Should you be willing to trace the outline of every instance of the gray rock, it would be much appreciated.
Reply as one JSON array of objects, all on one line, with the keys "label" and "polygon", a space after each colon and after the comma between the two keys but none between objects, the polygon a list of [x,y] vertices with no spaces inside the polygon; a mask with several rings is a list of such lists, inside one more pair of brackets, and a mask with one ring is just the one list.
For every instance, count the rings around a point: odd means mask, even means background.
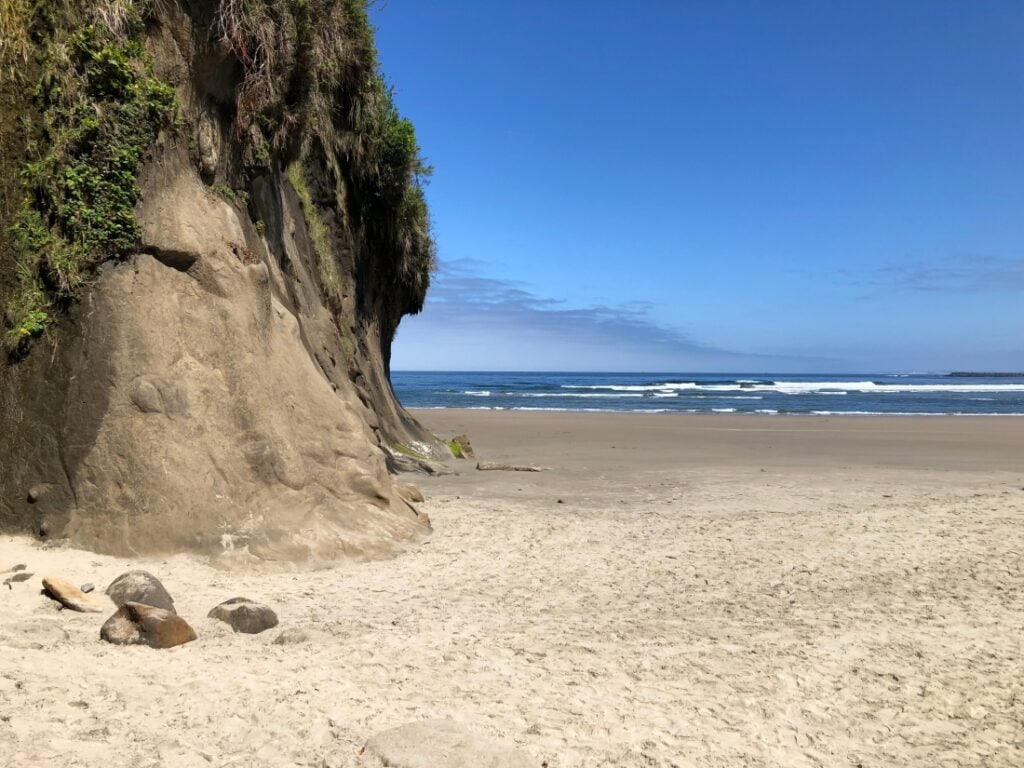
[{"label": "gray rock", "polygon": [[24,564],[18,564],[6,570],[5,572],[14,572],[23,571],[28,567]]},{"label": "gray rock", "polygon": [[209,612],[208,617],[218,619],[230,625],[234,631],[251,634],[257,634],[278,625],[278,619],[274,611],[266,606],[243,597],[237,597],[228,600],[218,605]]},{"label": "gray rock", "polygon": [[80,588],[83,593],[89,593],[94,591],[95,587],[93,583],[90,582],[83,584]]},{"label": "gray rock", "polygon": [[9,590],[11,588],[10,584],[28,581],[34,574],[24,571],[20,571],[4,580],[4,584],[9,586]]},{"label": "gray rock", "polygon": [[374,736],[367,742],[364,754],[366,764],[375,768],[385,766],[392,768],[535,768],[534,763],[511,743],[476,733],[451,720],[428,720],[397,727]]},{"label": "gray rock", "polygon": [[106,593],[114,602],[119,607],[128,602],[132,602],[155,607],[176,614],[173,599],[158,579],[149,572],[142,570],[133,570],[125,573],[117,577],[106,589]]},{"label": "gray rock", "polygon": [[185,620],[171,612],[151,606],[133,602],[126,602],[105,622],[100,631],[101,639],[117,645],[132,645],[143,644],[153,648],[169,648],[196,640],[197,634]]}]

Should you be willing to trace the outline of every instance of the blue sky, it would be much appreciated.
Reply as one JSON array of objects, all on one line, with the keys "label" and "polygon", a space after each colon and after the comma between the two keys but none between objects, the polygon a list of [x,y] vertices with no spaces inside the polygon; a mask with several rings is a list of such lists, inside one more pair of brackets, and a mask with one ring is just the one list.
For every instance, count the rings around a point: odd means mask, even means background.
[{"label": "blue sky", "polygon": [[858,371],[1024,368],[1024,2],[957,2],[792,2],[539,0],[385,0],[373,12],[382,67],[395,86],[400,110],[414,121],[424,153],[437,170],[427,189],[441,265],[423,314],[403,320],[393,352],[393,368],[485,370]]}]

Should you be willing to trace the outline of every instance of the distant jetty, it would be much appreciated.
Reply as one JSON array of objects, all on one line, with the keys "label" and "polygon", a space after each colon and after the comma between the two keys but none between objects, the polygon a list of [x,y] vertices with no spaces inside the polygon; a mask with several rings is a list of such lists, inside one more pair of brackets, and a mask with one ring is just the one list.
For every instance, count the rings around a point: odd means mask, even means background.
[{"label": "distant jetty", "polygon": [[972,378],[1024,378],[1024,372],[984,372],[962,371],[955,371],[947,374],[949,377]]}]

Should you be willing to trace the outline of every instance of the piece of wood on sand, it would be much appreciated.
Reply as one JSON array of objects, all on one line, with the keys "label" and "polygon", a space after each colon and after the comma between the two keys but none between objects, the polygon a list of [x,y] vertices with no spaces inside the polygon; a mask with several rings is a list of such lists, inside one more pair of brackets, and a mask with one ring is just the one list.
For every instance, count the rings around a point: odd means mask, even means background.
[{"label": "piece of wood on sand", "polygon": [[513,464],[489,462],[478,462],[476,466],[477,470],[482,471],[507,471],[530,472],[538,472],[545,471],[546,468],[534,465],[524,464]]}]

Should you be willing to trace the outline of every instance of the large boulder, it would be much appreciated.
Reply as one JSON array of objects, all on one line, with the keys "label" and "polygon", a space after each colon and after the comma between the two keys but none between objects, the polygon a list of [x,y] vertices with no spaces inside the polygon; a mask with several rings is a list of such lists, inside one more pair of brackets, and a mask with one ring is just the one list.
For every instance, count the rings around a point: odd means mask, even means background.
[{"label": "large boulder", "polygon": [[109,601],[104,598],[83,592],[79,587],[64,579],[49,576],[43,578],[42,582],[44,594],[69,609],[80,612],[101,613],[108,609],[110,605]]},{"label": "large boulder", "polygon": [[125,573],[116,578],[106,589],[106,593],[117,606],[122,606],[129,601],[162,609],[176,615],[173,599],[158,579],[149,572],[142,570],[133,570]]},{"label": "large boulder", "polygon": [[218,619],[230,625],[234,631],[250,634],[257,634],[278,625],[278,619],[274,611],[266,606],[243,597],[237,597],[228,600],[213,608],[207,617]]},{"label": "large boulder", "polygon": [[114,644],[123,645],[134,645],[143,644],[153,648],[170,648],[197,639],[196,633],[184,619],[169,611],[138,603],[126,602],[103,625],[100,633],[101,639]]},{"label": "large boulder", "polygon": [[375,768],[386,766],[390,768],[535,768],[534,763],[511,743],[479,734],[451,720],[439,719],[403,725],[378,734],[367,742],[364,753],[364,763]]}]

